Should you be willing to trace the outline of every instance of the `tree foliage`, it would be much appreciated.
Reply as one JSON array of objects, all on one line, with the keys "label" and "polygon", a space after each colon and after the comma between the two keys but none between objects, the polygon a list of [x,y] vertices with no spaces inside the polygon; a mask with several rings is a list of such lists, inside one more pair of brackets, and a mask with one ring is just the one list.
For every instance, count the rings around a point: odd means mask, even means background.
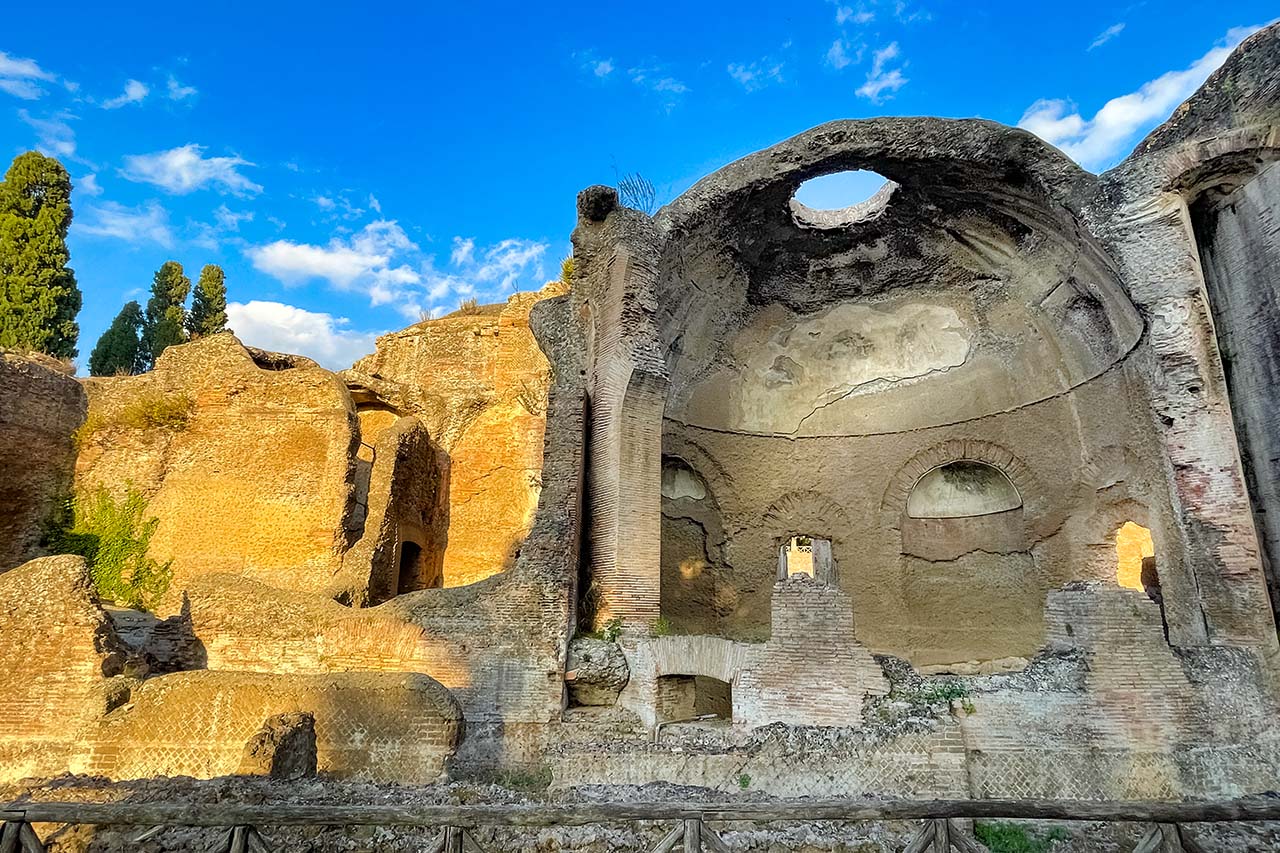
[{"label": "tree foliage", "polygon": [[110,376],[140,373],[144,365],[140,336],[144,320],[141,307],[137,301],[129,301],[101,337],[90,354],[89,367],[91,376]]},{"label": "tree foliage", "polygon": [[75,319],[82,304],[73,269],[68,268],[69,254],[65,239],[72,220],[70,176],[60,162],[31,150],[16,157],[0,185],[0,346],[44,352],[59,358],[74,358],[79,329]]},{"label": "tree foliage", "polygon": [[227,319],[225,274],[219,265],[208,264],[203,267],[193,293],[191,309],[186,319],[186,329],[192,338],[215,334],[226,330]]},{"label": "tree foliage", "polygon": [[186,340],[184,328],[186,318],[185,303],[191,288],[190,279],[185,275],[182,265],[175,261],[166,261],[154,275],[151,291],[152,295],[147,304],[142,331],[142,350],[146,368],[150,369],[163,351],[170,346],[182,343]]}]

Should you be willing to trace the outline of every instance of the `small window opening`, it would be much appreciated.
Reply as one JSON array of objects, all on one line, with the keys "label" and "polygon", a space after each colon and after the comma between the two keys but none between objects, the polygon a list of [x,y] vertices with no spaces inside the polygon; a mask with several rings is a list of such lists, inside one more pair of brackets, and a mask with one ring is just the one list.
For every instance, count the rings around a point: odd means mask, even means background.
[{"label": "small window opening", "polygon": [[397,592],[402,593],[424,589],[441,588],[443,580],[438,570],[433,570],[427,559],[427,554],[423,547],[415,542],[407,540],[402,542],[400,554]]},{"label": "small window opening", "polygon": [[422,548],[416,543],[407,541],[402,543],[400,557],[398,584],[398,592],[405,592],[416,588],[422,555]]},{"label": "small window opening", "polygon": [[708,676],[671,675],[658,678],[656,712],[658,722],[696,721],[701,722],[728,721],[732,720],[732,689],[730,683]]},{"label": "small window opening", "polygon": [[1144,591],[1155,600],[1158,600],[1160,585],[1155,563],[1154,545],[1150,529],[1129,520],[1118,529],[1116,537],[1117,565],[1117,580],[1120,586],[1131,589]]},{"label": "small window opening", "polygon": [[1117,581],[1121,587],[1142,591],[1159,606],[1164,633],[1167,641],[1169,635],[1167,616],[1163,603],[1163,595],[1155,558],[1153,538],[1149,529],[1130,520],[1120,527],[1116,536],[1117,564]]},{"label": "small window opening", "polygon": [[811,578],[815,578],[813,539],[807,536],[794,536],[782,546],[785,577],[790,577],[798,575],[805,575]]}]

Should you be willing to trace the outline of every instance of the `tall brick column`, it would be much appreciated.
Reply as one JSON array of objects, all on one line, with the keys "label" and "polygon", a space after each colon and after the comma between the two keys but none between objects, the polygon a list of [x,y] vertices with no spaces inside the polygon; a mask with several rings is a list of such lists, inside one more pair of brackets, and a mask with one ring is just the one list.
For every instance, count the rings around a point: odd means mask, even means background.
[{"label": "tall brick column", "polygon": [[658,240],[651,220],[642,213],[601,203],[600,188],[592,188],[593,197],[579,200],[579,226],[575,233],[575,300],[583,302],[592,352],[587,356],[594,369],[587,378],[590,416],[587,471],[588,571],[596,598],[595,627],[618,617],[631,629],[645,630],[660,616],[660,518],[662,420],[668,380],[653,316]]},{"label": "tall brick column", "polygon": [[1198,255],[1185,200],[1179,193],[1160,190],[1156,170],[1138,163],[1109,183],[1117,203],[1105,225],[1112,254],[1122,263],[1122,275],[1133,298],[1148,318],[1148,340],[1155,370],[1148,387],[1170,468],[1173,500],[1186,546],[1186,556],[1198,589],[1203,635],[1181,639],[1213,643],[1275,646],[1276,636],[1265,586],[1260,553]]}]

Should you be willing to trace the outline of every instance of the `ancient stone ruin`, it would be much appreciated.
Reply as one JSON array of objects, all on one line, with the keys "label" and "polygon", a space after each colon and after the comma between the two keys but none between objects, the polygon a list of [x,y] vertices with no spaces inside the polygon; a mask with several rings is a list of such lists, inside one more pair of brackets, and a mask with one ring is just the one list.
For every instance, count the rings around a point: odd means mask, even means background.
[{"label": "ancient stone ruin", "polygon": [[[722,168],[649,217],[598,185],[579,194],[572,281],[390,333],[349,370],[333,373],[302,357],[257,351],[224,334],[170,349],[144,376],[82,380],[13,354],[0,361],[0,668],[6,679],[0,758],[3,781],[88,773],[112,780],[247,773],[418,784],[488,772],[541,772],[553,788],[662,782],[782,796],[1139,799],[1228,797],[1277,789],[1280,776],[1280,661],[1274,613],[1280,593],[1280,77],[1280,27],[1250,37],[1215,75],[1117,168],[1095,176],[1029,133],[987,121],[901,118],[829,122]],[[156,523],[149,553],[171,565],[172,582],[152,613],[101,601],[81,558],[46,554],[40,525],[73,490],[139,491]],[[889,179],[868,201],[842,210],[812,211],[793,197],[805,179],[860,168]]]}]

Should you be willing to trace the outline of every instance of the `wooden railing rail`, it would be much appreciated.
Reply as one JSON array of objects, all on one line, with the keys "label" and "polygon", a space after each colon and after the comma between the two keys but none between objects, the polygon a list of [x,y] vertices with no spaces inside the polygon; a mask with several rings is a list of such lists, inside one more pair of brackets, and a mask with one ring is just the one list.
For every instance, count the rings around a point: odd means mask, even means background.
[{"label": "wooden railing rail", "polygon": [[481,826],[528,827],[575,826],[643,821],[679,823],[655,848],[655,853],[669,853],[678,846],[687,853],[728,853],[729,847],[707,822],[774,822],[924,820],[924,826],[903,853],[947,853],[952,847],[961,853],[980,853],[984,848],[964,831],[960,819],[1007,819],[1154,823],[1133,853],[1193,853],[1200,848],[1178,826],[1185,823],[1280,820],[1280,796],[1264,795],[1225,800],[1146,801],[1010,800],[852,798],[819,800],[720,803],[660,802],[504,805],[341,805],[139,802],[99,803],[19,800],[0,807],[0,853],[42,853],[43,849],[30,824],[45,823],[157,827],[142,834],[147,837],[168,826],[228,828],[226,839],[220,849],[236,853],[267,850],[257,826],[354,825],[441,827],[433,853],[483,852],[470,831]]}]

